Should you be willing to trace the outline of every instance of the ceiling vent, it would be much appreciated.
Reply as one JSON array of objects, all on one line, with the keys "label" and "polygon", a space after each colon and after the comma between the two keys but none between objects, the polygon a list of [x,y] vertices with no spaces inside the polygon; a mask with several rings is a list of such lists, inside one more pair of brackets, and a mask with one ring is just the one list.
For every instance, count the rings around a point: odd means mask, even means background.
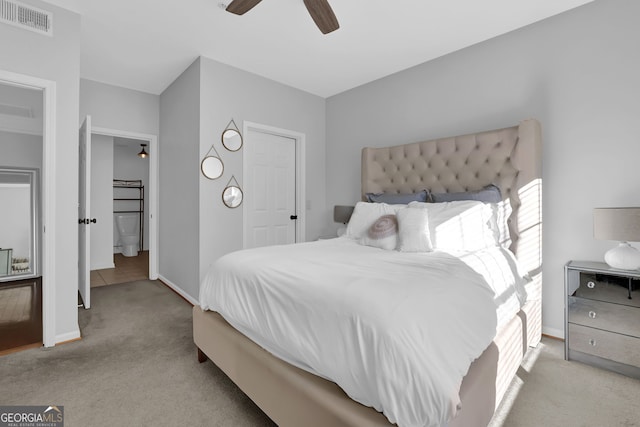
[{"label": "ceiling vent", "polygon": [[52,13],[17,1],[11,0],[0,0],[0,21],[14,26],[50,36],[52,36]]}]

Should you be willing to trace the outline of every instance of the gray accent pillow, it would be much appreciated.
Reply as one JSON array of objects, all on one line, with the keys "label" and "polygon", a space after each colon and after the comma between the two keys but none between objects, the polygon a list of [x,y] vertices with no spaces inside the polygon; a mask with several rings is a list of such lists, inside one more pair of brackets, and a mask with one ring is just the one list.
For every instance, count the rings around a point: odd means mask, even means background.
[{"label": "gray accent pillow", "polygon": [[397,204],[407,204],[414,201],[421,202],[427,202],[429,199],[429,194],[428,190],[423,190],[416,193],[403,193],[399,194],[385,193],[366,193],[367,201],[372,202],[378,203]]},{"label": "gray accent pillow", "polygon": [[480,190],[464,192],[446,193],[431,193],[431,201],[436,203],[467,200],[480,201],[486,203],[500,203],[502,199],[500,188],[493,184],[491,184]]}]

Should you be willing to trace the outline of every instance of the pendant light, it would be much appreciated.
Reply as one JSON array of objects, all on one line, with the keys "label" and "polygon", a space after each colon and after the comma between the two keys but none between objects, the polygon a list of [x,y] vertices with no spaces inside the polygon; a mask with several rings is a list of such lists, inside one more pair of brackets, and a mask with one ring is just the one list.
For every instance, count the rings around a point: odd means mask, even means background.
[{"label": "pendant light", "polygon": [[142,147],[142,149],[138,154],[139,157],[144,158],[148,157],[148,153],[146,152],[145,148],[147,144],[143,143],[139,145],[143,146]]}]

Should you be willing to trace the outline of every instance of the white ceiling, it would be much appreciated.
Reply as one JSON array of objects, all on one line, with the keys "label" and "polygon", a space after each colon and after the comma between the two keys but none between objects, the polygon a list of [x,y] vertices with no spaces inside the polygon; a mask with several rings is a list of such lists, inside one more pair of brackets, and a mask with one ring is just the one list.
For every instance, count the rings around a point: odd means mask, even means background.
[{"label": "white ceiling", "polygon": [[219,5],[229,0],[46,0],[51,3],[74,11],[82,15],[81,38],[81,77],[159,95],[188,65],[201,55],[323,97],[327,97],[380,78],[587,3],[592,0],[329,0],[342,27],[333,33],[322,35],[309,16],[302,0],[265,0],[242,17],[225,12]]}]

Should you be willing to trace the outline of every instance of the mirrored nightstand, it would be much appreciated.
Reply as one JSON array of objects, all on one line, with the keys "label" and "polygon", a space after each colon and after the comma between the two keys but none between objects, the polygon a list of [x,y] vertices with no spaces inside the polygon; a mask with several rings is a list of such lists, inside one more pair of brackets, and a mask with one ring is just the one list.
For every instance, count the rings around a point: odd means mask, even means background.
[{"label": "mirrored nightstand", "polygon": [[579,361],[640,379],[640,271],[615,270],[602,262],[572,261],[565,265],[565,295],[567,296],[565,304],[565,359]]}]

